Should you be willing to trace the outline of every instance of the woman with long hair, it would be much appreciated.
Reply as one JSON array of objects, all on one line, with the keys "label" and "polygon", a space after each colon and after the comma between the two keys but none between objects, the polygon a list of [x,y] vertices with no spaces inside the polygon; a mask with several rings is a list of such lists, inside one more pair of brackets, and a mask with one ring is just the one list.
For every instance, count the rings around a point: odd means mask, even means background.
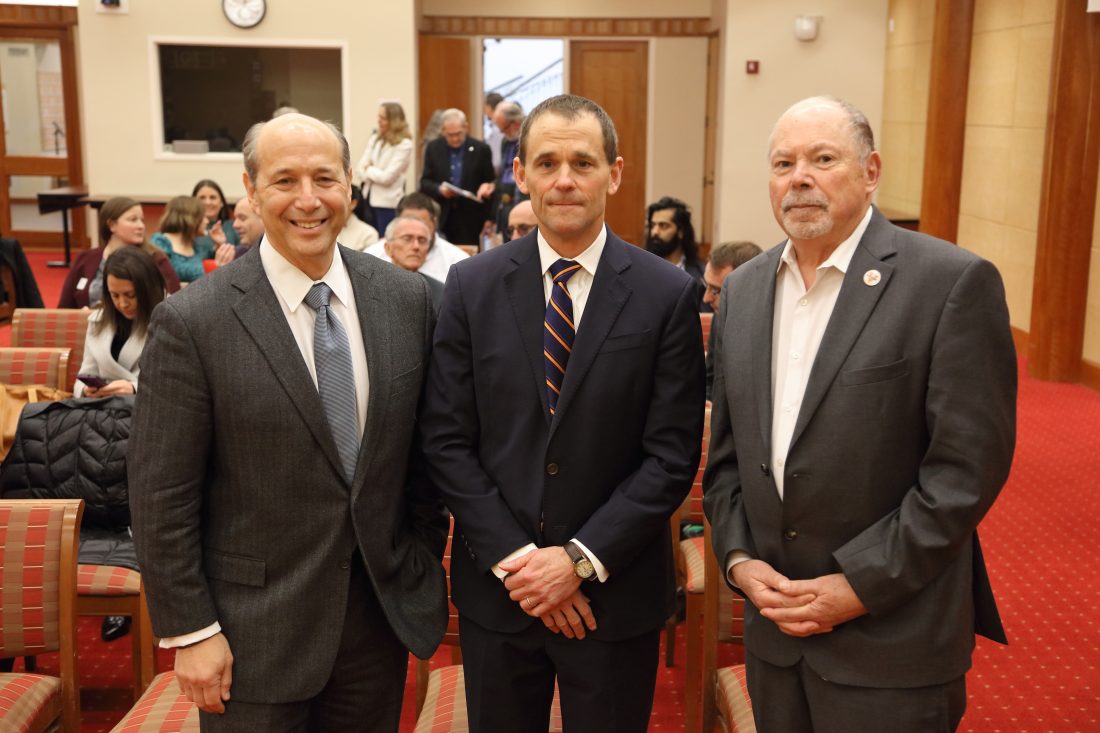
[{"label": "woman with long hair", "polygon": [[105,261],[103,284],[104,297],[99,307],[90,315],[83,359],[78,374],[89,379],[87,384],[79,377],[74,389],[74,397],[99,397],[135,393],[138,385],[139,359],[144,346],[153,309],[166,297],[164,279],[152,256],[137,247],[128,247],[118,251]]},{"label": "woman with long hair", "polygon": [[227,243],[235,247],[240,243],[238,234],[232,226],[233,210],[229,205],[219,184],[210,179],[202,179],[193,187],[192,196],[196,198],[202,203],[205,220],[203,233],[210,237],[216,248]]},{"label": "woman with long hair", "polygon": [[385,102],[379,106],[377,121],[377,129],[372,133],[367,146],[354,171],[354,177],[363,189],[364,199],[374,211],[374,228],[382,233],[395,216],[395,207],[404,194],[406,175],[411,161],[413,150],[412,136],[402,106],[395,102]]},{"label": "woman with long hair", "polygon": [[146,237],[146,227],[142,205],[133,199],[125,197],[114,197],[103,203],[98,212],[99,246],[81,253],[74,261],[62,287],[58,308],[78,308],[98,306],[103,298],[102,284],[104,263],[113,254],[126,246],[136,246],[151,255],[164,277],[169,294],[180,290],[180,281],[167,257],[150,243]]},{"label": "woman with long hair", "polygon": [[210,238],[204,235],[204,206],[197,198],[186,196],[179,196],[172,199],[167,203],[158,231],[152,235],[151,242],[166,254],[183,286],[202,277],[205,273],[203,261],[214,257],[214,245]]}]

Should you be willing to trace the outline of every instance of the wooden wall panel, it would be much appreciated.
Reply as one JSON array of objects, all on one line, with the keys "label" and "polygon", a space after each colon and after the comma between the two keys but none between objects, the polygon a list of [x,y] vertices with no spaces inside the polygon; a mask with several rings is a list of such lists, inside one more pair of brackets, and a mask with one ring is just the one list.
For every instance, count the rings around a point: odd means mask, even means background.
[{"label": "wooden wall panel", "polygon": [[715,30],[709,18],[526,18],[504,17],[426,16],[421,19],[419,29],[422,34],[453,35],[478,35],[496,37],[531,37],[636,36],[690,36],[707,35]]},{"label": "wooden wall panel", "polygon": [[472,92],[471,45],[474,39],[427,36],[421,35],[418,40],[418,117],[415,135],[418,141],[433,111],[437,109],[458,108],[465,111],[470,121],[472,134],[480,136],[481,109],[469,109]]}]

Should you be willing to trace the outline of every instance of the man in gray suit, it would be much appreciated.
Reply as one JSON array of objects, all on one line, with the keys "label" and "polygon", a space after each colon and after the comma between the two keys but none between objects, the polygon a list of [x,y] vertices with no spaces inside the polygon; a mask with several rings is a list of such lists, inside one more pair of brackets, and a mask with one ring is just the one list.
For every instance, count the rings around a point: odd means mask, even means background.
[{"label": "man in gray suit", "polygon": [[1005,642],[975,531],[1008,476],[1015,439],[1016,362],[1001,279],[993,265],[949,243],[897,228],[870,204],[882,167],[866,117],[845,101],[818,97],[794,104],[777,122],[770,141],[770,192],[774,214],[790,239],[739,268],[727,279],[718,314],[712,433],[703,504],[713,527],[714,549],[731,585],[745,596],[748,686],[759,731],[784,733],[889,730],[899,733],[955,730],[966,707],[965,676],[977,633]]},{"label": "man in gray suit", "polygon": [[417,469],[415,417],[435,319],[424,279],[335,243],[350,206],[350,157],[346,141],[334,127],[294,113],[251,128],[243,144],[249,205],[263,217],[266,234],[257,249],[196,283],[155,311],[145,352],[130,446],[130,483],[134,533],[155,632],[177,650],[175,667],[183,692],[200,706],[203,731],[397,731],[408,649],[424,659],[434,653],[448,619],[441,559],[448,524],[434,488]]}]

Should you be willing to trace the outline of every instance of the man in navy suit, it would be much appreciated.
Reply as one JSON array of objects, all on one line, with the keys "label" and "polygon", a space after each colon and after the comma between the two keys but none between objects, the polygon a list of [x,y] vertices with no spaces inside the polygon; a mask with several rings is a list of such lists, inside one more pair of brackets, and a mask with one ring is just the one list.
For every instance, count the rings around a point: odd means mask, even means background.
[{"label": "man in navy suit", "polygon": [[[441,230],[447,240],[455,244],[477,245],[484,223],[490,219],[489,199],[493,196],[496,174],[492,162],[492,153],[487,143],[468,137],[468,123],[464,111],[451,108],[442,113],[441,135],[426,146],[424,165],[421,178],[420,190],[436,199],[442,207]],[[464,197],[444,184],[448,184],[476,195],[477,201]]]},{"label": "man in navy suit", "polygon": [[590,100],[564,94],[541,103],[524,122],[514,168],[516,184],[530,196],[539,227],[521,238],[454,265],[448,279],[435,338],[421,422],[430,472],[438,480],[456,521],[451,588],[459,611],[468,710],[472,731],[545,732],[556,676],[567,731],[646,731],[650,714],[661,628],[675,606],[668,519],[688,491],[700,457],[704,388],[702,339],[697,309],[701,285],[681,269],[617,237],[604,226],[605,199],[619,188],[623,167],[614,126],[602,108]]}]

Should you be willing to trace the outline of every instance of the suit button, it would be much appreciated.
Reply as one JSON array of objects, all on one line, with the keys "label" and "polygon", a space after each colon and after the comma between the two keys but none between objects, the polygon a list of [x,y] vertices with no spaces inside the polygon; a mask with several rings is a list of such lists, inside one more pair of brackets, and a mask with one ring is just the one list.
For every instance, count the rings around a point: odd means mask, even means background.
[{"label": "suit button", "polygon": [[766,463],[760,463],[760,469],[762,473],[765,477],[769,477],[772,473]]},{"label": "suit button", "polygon": [[786,529],[783,533],[784,539],[788,541],[792,541],[796,539],[798,535],[797,531],[793,529]]},{"label": "suit button", "polygon": [[344,570],[348,570],[350,567],[350,563],[349,559],[342,559],[339,564],[340,569]]},{"label": "suit button", "polygon": [[546,473],[550,476],[555,476],[559,473],[559,468],[558,464],[554,463],[549,463],[546,467]]}]

